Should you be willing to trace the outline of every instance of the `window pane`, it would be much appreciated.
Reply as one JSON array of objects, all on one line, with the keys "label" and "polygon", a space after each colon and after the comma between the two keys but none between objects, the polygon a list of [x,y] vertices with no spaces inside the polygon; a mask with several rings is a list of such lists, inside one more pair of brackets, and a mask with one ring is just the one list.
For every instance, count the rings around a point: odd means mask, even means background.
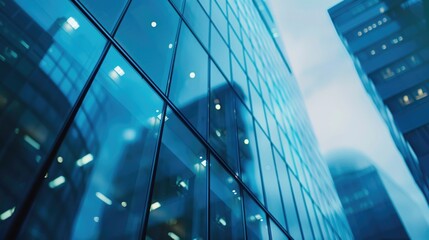
[{"label": "window pane", "polygon": [[166,122],[162,138],[162,144],[159,155],[155,182],[150,210],[149,221],[147,228],[147,239],[168,239],[172,238],[181,239],[205,239],[207,236],[207,197],[207,175],[206,171],[207,161],[205,148],[201,144],[174,114],[167,113]]},{"label": "window pane", "polygon": [[220,69],[226,76],[227,80],[229,80],[231,72],[230,71],[230,63],[229,56],[230,58],[229,49],[217,30],[216,30],[212,24],[211,29],[211,30],[210,53],[215,62],[217,63]]},{"label": "window pane", "polygon": [[302,196],[302,190],[300,185],[298,181],[292,173],[291,175],[291,180],[292,182],[294,195],[297,208],[301,222],[302,227],[302,231],[304,239],[310,238],[314,238],[313,237],[311,226],[308,217],[304,200]]},{"label": "window pane", "polygon": [[243,217],[244,215],[242,211],[242,200],[241,191],[239,186],[232,176],[229,175],[217,162],[213,157],[209,168],[211,172],[210,177],[210,210],[211,224],[210,235],[211,239],[244,239]]},{"label": "window pane", "polygon": [[173,50],[175,44],[179,18],[176,12],[167,0],[133,0],[119,28],[115,38],[119,41],[124,48],[149,76],[162,91],[165,91],[167,83]]},{"label": "window pane", "polygon": [[[0,71],[2,75],[0,82],[0,98],[2,102],[0,110],[0,214],[8,211],[17,212],[20,205],[53,143],[64,122],[88,78],[105,45],[105,40],[86,19],[73,6],[69,1],[53,0],[37,0],[31,1],[19,0],[17,1],[3,1],[0,7],[0,59]],[[14,216],[12,213],[9,217],[0,222],[0,239]]]},{"label": "window pane", "polygon": [[277,178],[276,171],[273,158],[272,149],[271,145],[267,137],[258,125],[256,128],[260,160],[265,193],[266,199],[266,205],[268,209],[276,218],[283,226],[286,226],[284,217],[283,208],[280,195]]},{"label": "window pane", "polygon": [[66,238],[75,239],[138,238],[142,219],[144,209],[160,123],[157,115],[162,106],[162,101],[147,84],[122,58],[113,48],[108,54],[82,106],[77,115],[72,128],[61,146],[55,161],[46,175],[46,182],[38,196],[21,234],[23,239],[61,239]]},{"label": "window pane", "polygon": [[186,3],[184,14],[185,19],[187,20],[190,25],[190,28],[195,32],[197,36],[206,48],[208,49],[209,35],[209,24],[210,22],[208,17],[202,7],[199,3],[198,0],[187,0]]},{"label": "window pane", "polygon": [[284,232],[282,231],[281,230],[273,221],[270,221],[271,237],[274,240],[287,240],[288,238]]},{"label": "window pane", "polygon": [[105,1],[83,0],[79,0],[89,11],[108,31],[112,31],[126,4],[128,0],[121,0],[111,1],[107,4]]},{"label": "window pane", "polygon": [[241,177],[243,181],[252,191],[258,198],[262,202],[264,202],[263,198],[259,162],[258,163],[257,146],[255,136],[254,128],[253,119],[246,107],[239,101],[236,101],[236,108],[237,120],[238,134],[239,154],[241,170]]},{"label": "window pane", "polygon": [[253,200],[248,194],[244,193],[246,225],[247,239],[256,240],[269,239],[266,214]]},{"label": "window pane", "polygon": [[219,71],[213,63],[211,65],[211,79],[210,112],[210,143],[218,153],[238,175],[239,171],[238,169],[237,142],[237,128],[235,116],[235,103],[236,95]]},{"label": "window pane", "polygon": [[194,126],[203,136],[207,136],[208,100],[208,57],[206,53],[186,26],[182,25],[177,53],[175,59],[173,77],[170,89],[170,93],[169,97]]}]

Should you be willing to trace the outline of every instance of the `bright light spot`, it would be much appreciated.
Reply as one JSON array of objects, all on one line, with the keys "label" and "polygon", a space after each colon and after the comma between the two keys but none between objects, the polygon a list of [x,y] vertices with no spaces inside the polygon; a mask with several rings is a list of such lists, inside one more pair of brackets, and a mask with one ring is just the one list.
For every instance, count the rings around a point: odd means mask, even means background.
[{"label": "bright light spot", "polygon": [[168,235],[171,239],[176,240],[180,240],[180,237],[176,235],[176,234],[172,232],[168,232]]},{"label": "bright light spot", "polygon": [[115,81],[119,79],[119,74],[115,71],[113,70],[108,73],[110,74],[108,74],[111,79]]},{"label": "bright light spot", "polygon": [[383,7],[382,6],[379,10],[380,13],[384,13],[385,12],[385,8]]},{"label": "bright light spot", "polygon": [[62,163],[63,161],[63,159],[60,155],[57,159],[58,164],[59,163]]},{"label": "bright light spot", "polygon": [[154,29],[157,25],[157,24],[154,20],[152,23],[151,21],[151,25]]},{"label": "bright light spot", "polygon": [[221,225],[226,226],[227,224],[225,220],[226,219],[220,218],[218,221]]},{"label": "bright light spot", "polygon": [[96,216],[93,218],[94,222],[97,222],[98,224],[99,220],[99,218],[100,217]]},{"label": "bright light spot", "polygon": [[34,148],[38,150],[40,149],[40,145],[36,140],[31,137],[27,135],[25,135],[24,138],[25,141]]},{"label": "bright light spot", "polygon": [[362,32],[360,30],[357,34],[358,36],[362,36]]},{"label": "bright light spot", "polygon": [[23,40],[21,40],[20,43],[22,46],[28,50],[30,47],[27,42],[26,42]]},{"label": "bright light spot", "polygon": [[15,207],[12,208],[7,210],[1,214],[0,215],[0,220],[4,221],[5,220],[11,217],[15,210]]},{"label": "bright light spot", "polygon": [[168,46],[169,49],[172,49],[173,48],[173,44],[171,42]]},{"label": "bright light spot", "polygon": [[232,193],[235,195],[237,195],[237,191],[236,190],[232,190]]},{"label": "bright light spot", "polygon": [[124,200],[122,203],[121,201],[121,206],[125,208],[126,206],[127,208],[127,204]]},{"label": "bright light spot", "polygon": [[215,132],[218,137],[221,137],[221,132],[218,130],[215,131]]},{"label": "bright light spot", "polygon": [[126,129],[123,133],[123,138],[126,140],[131,141],[135,139],[137,135],[136,131],[133,129]]},{"label": "bright light spot", "polygon": [[407,95],[403,96],[403,99],[404,103],[409,103],[410,102],[409,97],[410,96]]},{"label": "bright light spot", "polygon": [[[157,117],[160,121],[162,119],[162,115],[161,112],[158,116],[157,114]],[[169,119],[166,115],[164,119],[166,121]]]},{"label": "bright light spot", "polygon": [[179,185],[184,188],[187,189],[188,189],[188,186],[185,181],[183,181],[183,180],[179,182]]},{"label": "bright light spot", "polygon": [[76,20],[72,17],[70,17],[67,19],[67,23],[75,30],[77,30],[80,26]]},{"label": "bright light spot", "polygon": [[200,155],[199,159],[203,159],[202,155],[201,157]]},{"label": "bright light spot", "polygon": [[108,197],[103,194],[99,192],[95,192],[97,193],[95,195],[102,201],[108,205],[112,205],[112,200],[108,198]]},{"label": "bright light spot", "polygon": [[48,173],[46,173],[44,177],[45,179],[48,178]]},{"label": "bright light spot", "polygon": [[216,104],[215,107],[216,110],[220,110],[221,109],[221,105],[220,104]]},{"label": "bright light spot", "polygon": [[63,184],[63,182],[64,184],[66,180],[64,176],[60,176],[56,178],[50,182],[49,183],[49,187],[52,188],[52,189],[57,187]]},{"label": "bright light spot", "polygon": [[244,139],[243,143],[244,141],[244,144],[248,145],[250,143],[249,139],[245,138],[247,139]]},{"label": "bright light spot", "polygon": [[89,153],[89,154],[86,155],[80,159],[79,158],[76,162],[76,165],[80,167],[85,165],[92,161],[93,161],[93,155]]},{"label": "bright light spot", "polygon": [[125,73],[123,69],[119,66],[116,66],[114,69],[114,70],[119,76],[123,76]]},{"label": "bright light spot", "polygon": [[232,177],[228,177],[227,181],[229,182],[227,183],[233,183],[233,178]]},{"label": "bright light spot", "polygon": [[196,73],[194,72],[190,72],[189,76],[192,80],[193,79],[196,77]]},{"label": "bright light spot", "polygon": [[371,50],[370,53],[371,55],[375,55],[376,51],[375,53],[375,50]]},{"label": "bright light spot", "polygon": [[161,207],[161,204],[158,202],[154,202],[156,203],[151,204],[150,211],[153,211]]},{"label": "bright light spot", "polygon": [[387,47],[384,43],[381,47],[384,51]]},{"label": "bright light spot", "polygon": [[256,220],[263,221],[263,219],[261,215],[260,214],[256,214],[255,217]]},{"label": "bright light spot", "polygon": [[201,166],[202,164],[205,168],[207,163],[207,162],[208,161],[205,160],[201,161]]}]

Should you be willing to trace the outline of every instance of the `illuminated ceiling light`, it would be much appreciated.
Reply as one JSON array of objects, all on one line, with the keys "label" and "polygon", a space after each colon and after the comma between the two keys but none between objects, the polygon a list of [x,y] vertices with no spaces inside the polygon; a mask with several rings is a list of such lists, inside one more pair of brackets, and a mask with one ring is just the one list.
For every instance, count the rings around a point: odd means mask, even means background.
[{"label": "illuminated ceiling light", "polygon": [[182,180],[181,179],[178,183],[178,187],[179,186],[187,190],[188,190],[189,187],[188,186],[186,182]]},{"label": "illuminated ceiling light", "polygon": [[76,161],[76,165],[80,167],[85,165],[91,162],[92,160],[93,162],[93,155],[89,153],[90,154],[88,154],[81,158]]},{"label": "illuminated ceiling light", "polygon": [[133,129],[126,129],[123,133],[123,138],[126,140],[130,141],[135,140],[135,139],[137,135],[136,131]]},{"label": "illuminated ceiling light", "polygon": [[365,27],[363,30],[364,33],[367,33],[368,31],[367,27],[366,29]]},{"label": "illuminated ceiling light", "polygon": [[381,26],[383,22],[380,20],[377,22],[379,26]]},{"label": "illuminated ceiling light", "polygon": [[168,46],[169,49],[172,49],[173,48],[173,44],[171,42]]},{"label": "illuminated ceiling light", "polygon": [[112,80],[117,81],[119,79],[119,75],[116,71],[112,70],[113,71],[110,71],[108,75],[109,75],[109,76]]},{"label": "illuminated ceiling light", "polygon": [[127,204],[124,200],[122,203],[121,201],[121,206],[125,208],[126,206],[127,208]]},{"label": "illuminated ceiling light", "polygon": [[28,50],[30,47],[27,42],[23,41],[25,40],[20,40],[20,44],[25,48]]},{"label": "illuminated ceiling light", "polygon": [[245,138],[247,139],[244,139],[243,143],[244,141],[244,144],[248,145],[250,143],[249,139]]},{"label": "illuminated ceiling light", "polygon": [[221,105],[220,104],[216,104],[215,107],[216,110],[220,110],[221,109]]},{"label": "illuminated ceiling light", "polygon": [[48,178],[48,173],[46,173],[44,177],[45,179]]},{"label": "illuminated ceiling light", "polygon": [[194,72],[190,72],[189,76],[192,80],[193,79],[196,77],[196,73]]},{"label": "illuminated ceiling light", "polygon": [[385,17],[381,20],[385,23],[387,22],[387,18]]},{"label": "illuminated ceiling light", "polygon": [[380,13],[384,13],[385,12],[385,8],[383,7],[382,6],[379,10]]},{"label": "illuminated ceiling light", "polygon": [[404,103],[408,104],[410,101],[409,97],[410,96],[406,95],[405,96],[404,95],[402,99]]},{"label": "illuminated ceiling light", "polygon": [[375,23],[374,24],[373,22],[372,27],[374,30],[377,26],[377,24]]},{"label": "illuminated ceiling light", "polygon": [[125,73],[123,69],[119,66],[116,66],[114,69],[114,70],[119,76],[123,76]]},{"label": "illuminated ceiling light", "polygon": [[93,218],[94,222],[98,223],[99,222],[99,218],[100,217],[96,216]]},{"label": "illuminated ceiling light", "polygon": [[78,22],[72,17],[70,17],[65,21],[75,30],[77,30],[80,26]]},{"label": "illuminated ceiling light", "polygon": [[38,150],[40,149],[40,145],[36,140],[31,137],[27,135],[24,136],[24,141],[28,143],[29,145]]},{"label": "illuminated ceiling light", "polygon": [[256,214],[255,217],[256,220],[263,221],[263,219],[261,215],[260,214]]},{"label": "illuminated ceiling light", "polygon": [[65,183],[66,180],[64,176],[60,176],[54,179],[55,180],[50,181],[48,185],[49,185],[50,189],[51,187],[52,189],[57,187]]},{"label": "illuminated ceiling light", "polygon": [[[162,115],[161,112],[158,116],[157,114],[157,117],[160,121],[162,119]],[[166,115],[164,119],[166,121],[169,119]]]},{"label": "illuminated ceiling light", "polygon": [[227,224],[226,220],[222,218],[221,217],[218,221],[222,226],[226,226]]},{"label": "illuminated ceiling light", "polygon": [[232,193],[235,195],[237,195],[237,191],[235,190],[236,189],[232,190]]},{"label": "illuminated ceiling light", "polygon": [[421,89],[421,88],[417,90],[419,96],[423,95],[424,94],[423,89]]},{"label": "illuminated ceiling light", "polygon": [[387,47],[384,43],[381,47],[383,50],[387,49]]},{"label": "illuminated ceiling light", "polygon": [[206,167],[207,163],[206,159],[205,161],[204,159],[202,162],[201,160],[201,165],[204,165],[202,166]]},{"label": "illuminated ceiling light", "polygon": [[151,21],[151,25],[154,29],[157,25],[157,22],[153,21],[152,23]]},{"label": "illuminated ceiling light", "polygon": [[59,163],[62,163],[63,161],[63,159],[60,155],[57,159],[58,164]]},{"label": "illuminated ceiling light", "polygon": [[168,232],[168,235],[171,239],[176,240],[180,240],[180,237],[174,233],[172,232]]},{"label": "illuminated ceiling light", "polygon": [[4,221],[5,220],[11,217],[13,214],[15,210],[15,207],[12,208],[7,210],[1,214],[0,215],[0,220]]},{"label": "illuminated ceiling light", "polygon": [[95,192],[97,193],[95,195],[102,201],[108,205],[112,205],[112,200],[108,198],[108,197],[103,194],[99,192]]},{"label": "illuminated ceiling light", "polygon": [[156,203],[151,204],[150,211],[153,211],[161,207],[161,204],[158,202],[154,202]]},{"label": "illuminated ceiling light", "polygon": [[371,55],[375,55],[376,54],[375,50],[371,50],[370,53]]},{"label": "illuminated ceiling light", "polygon": [[357,35],[360,36],[362,36],[362,32],[360,31],[358,31]]},{"label": "illuminated ceiling light", "polygon": [[398,41],[402,41],[403,39],[402,35],[401,37],[400,35],[398,38]]},{"label": "illuminated ceiling light", "polygon": [[221,132],[218,130],[215,131],[215,132],[218,137],[221,137]]},{"label": "illuminated ceiling light", "polygon": [[369,32],[370,31],[373,29],[372,26],[369,26],[367,27]]}]

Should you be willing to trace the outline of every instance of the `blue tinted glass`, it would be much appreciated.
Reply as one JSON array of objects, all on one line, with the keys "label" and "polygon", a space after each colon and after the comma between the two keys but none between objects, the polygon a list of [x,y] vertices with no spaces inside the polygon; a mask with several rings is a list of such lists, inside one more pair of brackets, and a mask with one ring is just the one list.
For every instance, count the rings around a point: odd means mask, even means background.
[{"label": "blue tinted glass", "polygon": [[224,14],[221,10],[216,2],[212,1],[212,7],[211,14],[211,18],[214,24],[222,36],[225,41],[228,42],[228,25],[227,20]]},{"label": "blue tinted glass", "polygon": [[280,193],[279,190],[275,165],[274,163],[271,145],[267,137],[260,128],[258,125],[256,129],[258,145],[262,174],[264,186],[266,200],[266,204],[268,209],[284,227],[285,225],[286,227]]},{"label": "blue tinted glass", "polygon": [[147,239],[206,239],[207,235],[207,173],[206,169],[208,164],[206,156],[206,150],[196,138],[173,113],[168,112],[165,119],[166,120],[162,138],[162,143],[159,155],[153,194],[150,204],[150,210],[149,221],[147,227]]},{"label": "blue tinted glass", "polygon": [[240,188],[235,179],[231,175],[227,174],[223,168],[218,164],[216,159],[211,158],[210,169],[210,237],[212,239],[244,239],[243,217],[242,206],[243,202]]},{"label": "blue tinted glass", "polygon": [[292,173],[291,175],[290,175],[293,188],[294,196],[297,208],[299,215],[302,228],[303,238],[305,239],[309,238],[313,238],[312,229],[309,221],[305,204],[302,194],[302,190],[300,185],[298,181]]},{"label": "blue tinted glass", "polygon": [[242,45],[236,34],[232,29],[233,28],[229,27],[230,40],[230,44],[232,51],[238,60],[241,65],[244,66],[243,45],[242,47]]},{"label": "blue tinted glass", "polygon": [[[322,238],[321,233],[317,219],[315,213],[314,208],[314,204],[311,200],[307,193],[304,193],[305,198],[309,214],[310,220],[312,224],[313,230],[314,236],[315,234],[315,239],[320,239]],[[338,229],[340,229],[339,227]]]},{"label": "blue tinted glass", "polygon": [[171,60],[176,41],[176,36],[179,20],[179,18],[176,12],[167,0],[133,0],[121,24],[115,37],[129,54],[134,59],[156,84],[161,90],[165,91],[167,83]]},{"label": "blue tinted glass", "polygon": [[103,1],[85,0],[79,0],[89,11],[108,31],[112,30],[116,23],[128,0],[121,0],[111,1],[107,3]]},{"label": "blue tinted glass", "polygon": [[161,100],[138,74],[122,58],[113,48],[106,57],[77,115],[72,127],[61,146],[53,164],[45,176],[46,180],[38,196],[21,234],[22,239],[61,239],[66,238],[75,239],[138,238],[142,221],[141,217],[144,213],[151,171],[160,123],[157,115],[163,104]]},{"label": "blue tinted glass", "polygon": [[211,34],[210,53],[211,55],[214,60],[218,65],[221,71],[226,75],[227,79],[228,81],[230,77],[230,63],[229,56],[230,58],[229,49],[217,30],[212,26],[211,27]]},{"label": "blue tinted glass", "polygon": [[184,14],[185,19],[187,20],[190,25],[190,28],[194,31],[196,35],[207,49],[208,49],[209,36],[209,24],[210,22],[208,17],[202,7],[199,3],[198,0],[187,0],[186,3]]},{"label": "blue tinted glass", "polygon": [[287,240],[288,238],[284,232],[270,219],[271,220],[270,222],[271,238],[274,240]]},{"label": "blue tinted glass", "polygon": [[267,220],[265,212],[260,208],[248,194],[244,193],[245,213],[247,239],[254,240],[268,240],[269,236],[267,224]]},{"label": "blue tinted glass", "polygon": [[250,107],[250,102],[248,90],[248,84],[247,77],[244,71],[237,61],[235,57],[231,54],[232,72],[232,81],[234,89],[237,91],[239,96],[245,104],[249,107]]},{"label": "blue tinted glass", "polygon": [[263,101],[262,100],[260,96],[257,92],[253,85],[254,84],[250,84],[251,101],[252,105],[252,112],[254,115],[256,119],[260,124],[265,132],[269,132],[267,130],[267,126],[265,118],[264,107]]},{"label": "blue tinted glass", "polygon": [[257,149],[257,143],[256,143],[253,119],[250,113],[244,105],[240,101],[236,101],[237,129],[239,149],[239,155],[241,170],[241,177],[243,181],[252,191],[258,198],[263,203],[262,182],[261,184],[260,169],[258,160]]},{"label": "blue tinted glass", "polygon": [[174,69],[172,81],[170,88],[170,93],[169,97],[200,133],[206,137],[208,112],[207,106],[208,102],[208,55],[197,41],[193,35],[185,25],[182,25],[179,40],[177,53],[175,59]]},{"label": "blue tinted glass", "polygon": [[0,97],[1,101],[0,120],[0,213],[13,212],[0,221],[0,239],[5,231],[6,226],[12,221],[15,212],[19,211],[20,204],[36,176],[64,122],[87,80],[101,53],[106,41],[85,18],[69,1],[53,0],[37,0],[31,1],[19,0],[17,1],[2,1],[0,8],[0,32],[1,52],[0,71],[2,75],[0,82]]},{"label": "blue tinted glass", "polygon": [[211,0],[198,0],[208,15],[210,15],[210,10]]}]

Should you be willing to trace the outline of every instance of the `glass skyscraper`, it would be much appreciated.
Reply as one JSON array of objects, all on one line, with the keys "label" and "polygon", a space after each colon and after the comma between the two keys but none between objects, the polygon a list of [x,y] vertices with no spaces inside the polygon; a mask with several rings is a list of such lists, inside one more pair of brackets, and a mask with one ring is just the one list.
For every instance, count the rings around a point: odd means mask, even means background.
[{"label": "glass skyscraper", "polygon": [[118,0],[114,1],[66,0],[0,0],[0,131],[0,239],[245,239],[348,239],[352,237],[327,167],[322,160],[296,83],[269,26],[269,14],[264,1],[188,0]]},{"label": "glass skyscraper", "polygon": [[333,22],[343,42],[351,55],[366,90],[371,97],[388,126],[398,149],[402,154],[406,163],[416,182],[421,189],[425,198],[429,202],[429,81],[429,27],[428,23],[429,9],[429,2],[420,0],[345,0],[329,10]]}]

